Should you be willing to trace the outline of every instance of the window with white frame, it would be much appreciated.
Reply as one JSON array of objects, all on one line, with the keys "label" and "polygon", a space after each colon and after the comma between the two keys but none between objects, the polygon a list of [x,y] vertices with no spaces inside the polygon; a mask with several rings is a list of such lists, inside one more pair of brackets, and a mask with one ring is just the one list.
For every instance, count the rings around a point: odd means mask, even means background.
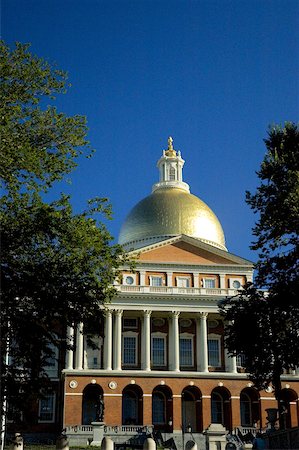
[{"label": "window with white frame", "polygon": [[190,287],[190,278],[188,277],[176,277],[176,279],[177,287],[188,288]]},{"label": "window with white frame", "polygon": [[155,366],[165,366],[166,364],[166,335],[163,333],[153,333],[152,336],[152,344],[151,348],[152,350],[151,355],[152,365]]},{"label": "window with white frame", "polygon": [[39,422],[43,422],[52,423],[55,421],[55,401],[56,397],[55,393],[51,392],[49,393],[44,393],[43,398],[39,399]]},{"label": "window with white frame", "polygon": [[204,278],[203,281],[203,286],[204,288],[208,288],[212,289],[216,287],[216,279],[214,278]]},{"label": "window with white frame", "polygon": [[209,335],[208,338],[208,362],[209,366],[216,367],[220,367],[221,365],[221,336],[217,335]]},{"label": "window with white frame", "polygon": [[180,365],[186,367],[188,367],[193,366],[194,362],[193,351],[193,335],[186,333],[180,335],[179,345],[180,355]]},{"label": "window with white frame", "polygon": [[156,287],[161,287],[163,285],[163,281],[162,276],[150,276],[150,285]]},{"label": "window with white frame", "polygon": [[137,364],[137,333],[129,332],[125,332],[127,333],[123,333],[123,349],[122,353],[123,357],[122,360],[124,365],[136,366]]}]

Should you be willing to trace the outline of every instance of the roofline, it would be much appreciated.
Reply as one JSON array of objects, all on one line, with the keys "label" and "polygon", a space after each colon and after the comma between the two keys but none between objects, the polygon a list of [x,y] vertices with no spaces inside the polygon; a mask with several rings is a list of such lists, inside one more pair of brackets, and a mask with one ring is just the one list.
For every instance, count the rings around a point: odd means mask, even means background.
[{"label": "roofline", "polygon": [[153,244],[147,245],[145,247],[141,247],[128,252],[128,255],[133,256],[137,255],[142,252],[150,251],[155,249],[161,247],[181,241],[186,242],[197,247],[211,252],[226,259],[233,259],[236,263],[246,265],[254,266],[255,263],[251,261],[229,252],[218,248],[199,239],[182,234],[177,236],[170,238],[162,240]]}]

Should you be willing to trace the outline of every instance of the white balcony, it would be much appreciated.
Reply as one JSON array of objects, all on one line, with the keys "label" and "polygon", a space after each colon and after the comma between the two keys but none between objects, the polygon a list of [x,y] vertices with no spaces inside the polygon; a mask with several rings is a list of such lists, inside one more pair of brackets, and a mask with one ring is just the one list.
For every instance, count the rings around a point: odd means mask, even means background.
[{"label": "white balcony", "polygon": [[190,287],[192,288],[180,287],[176,287],[162,286],[158,287],[152,286],[135,286],[119,285],[114,286],[118,291],[127,293],[128,292],[133,294],[146,293],[151,294],[174,295],[178,295],[211,296],[222,296],[220,297],[229,296],[233,296],[238,294],[238,290],[233,289],[221,288],[198,288]]}]

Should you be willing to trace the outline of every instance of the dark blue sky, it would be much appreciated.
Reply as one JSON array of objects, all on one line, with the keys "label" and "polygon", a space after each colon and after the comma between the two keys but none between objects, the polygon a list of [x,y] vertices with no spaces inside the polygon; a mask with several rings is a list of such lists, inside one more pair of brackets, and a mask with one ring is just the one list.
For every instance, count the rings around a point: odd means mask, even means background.
[{"label": "dark blue sky", "polygon": [[83,209],[87,199],[97,195],[109,197],[114,209],[114,221],[108,224],[112,234],[117,237],[122,221],[133,205],[142,198],[150,193],[152,184],[158,179],[156,164],[170,134],[174,140],[174,147],[180,150],[185,161],[184,180],[190,184],[192,193],[203,199],[217,215],[223,226],[229,251],[255,261],[256,255],[249,250],[254,214],[244,202],[246,188],[253,191],[258,182],[255,172],[259,167],[265,151],[263,142],[269,124],[298,121],[299,12],[299,1],[286,0],[210,1],[179,1],[21,0],[2,0],[2,36],[10,45],[15,41],[32,43],[32,52],[68,71],[72,86],[67,94],[58,98],[58,107],[68,114],[83,114],[87,116],[90,130],[89,138],[97,154],[90,160],[82,159],[72,177],[72,185],[61,184],[55,190],[71,193],[76,210]]}]

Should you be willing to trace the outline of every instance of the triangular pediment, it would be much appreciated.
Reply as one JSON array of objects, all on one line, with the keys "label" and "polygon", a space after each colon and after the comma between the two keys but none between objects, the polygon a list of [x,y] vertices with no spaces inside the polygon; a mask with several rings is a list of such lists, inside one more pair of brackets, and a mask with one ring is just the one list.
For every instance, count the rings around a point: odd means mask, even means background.
[{"label": "triangular pediment", "polygon": [[130,253],[141,262],[154,262],[182,264],[220,265],[230,265],[234,264],[241,265],[252,266],[253,263],[243,258],[237,256],[194,238],[183,235],[180,236],[161,241],[134,251]]}]

